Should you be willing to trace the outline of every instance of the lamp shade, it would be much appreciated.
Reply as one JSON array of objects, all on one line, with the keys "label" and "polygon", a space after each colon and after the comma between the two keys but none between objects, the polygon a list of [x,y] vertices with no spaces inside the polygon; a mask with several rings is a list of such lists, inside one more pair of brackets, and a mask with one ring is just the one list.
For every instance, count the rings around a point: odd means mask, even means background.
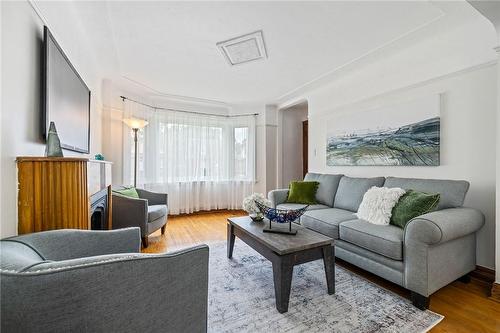
[{"label": "lamp shade", "polygon": [[139,129],[143,128],[148,125],[148,122],[146,120],[138,118],[132,117],[130,118],[126,118],[122,120],[126,125],[133,129]]}]

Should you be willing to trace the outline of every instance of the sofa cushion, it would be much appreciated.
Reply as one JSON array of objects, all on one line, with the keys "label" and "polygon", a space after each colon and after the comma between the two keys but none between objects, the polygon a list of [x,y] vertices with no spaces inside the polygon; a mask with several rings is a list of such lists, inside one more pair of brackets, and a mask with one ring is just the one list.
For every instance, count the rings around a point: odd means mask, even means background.
[{"label": "sofa cushion", "polygon": [[314,210],[308,211],[302,215],[300,219],[300,223],[307,228],[338,240],[339,236],[339,223],[350,220],[357,219],[353,212],[345,210],[334,208],[330,208],[328,209]]},{"label": "sofa cushion", "polygon": [[135,198],[139,198],[139,195],[137,191],[134,187],[123,187],[125,188],[114,189],[113,192],[127,197]]},{"label": "sofa cushion", "polygon": [[405,190],[398,188],[376,187],[371,187],[365,194],[356,214],[359,219],[362,219],[374,224],[381,225],[388,225],[391,220],[391,214],[393,209],[400,199],[401,196],[405,194]]},{"label": "sofa cushion", "polygon": [[151,222],[166,215],[167,213],[167,206],[165,205],[150,205],[152,206],[148,206],[148,222]]},{"label": "sofa cushion", "polygon": [[335,196],[334,207],[337,208],[348,210],[355,212],[357,211],[365,193],[369,189],[373,186],[381,187],[385,181],[385,177],[365,178],[354,178],[343,176],[340,181],[337,192]]},{"label": "sofa cushion", "polygon": [[[288,210],[293,210],[302,208],[307,205],[303,204],[289,203],[283,203],[285,204],[280,204],[276,206],[277,209]],[[309,208],[308,206],[307,211],[322,209],[326,209],[331,208],[325,205],[320,204],[317,204],[313,205],[309,205]]]},{"label": "sofa cushion", "polygon": [[469,187],[469,182],[461,180],[450,180],[428,179],[400,178],[394,177],[387,177],[384,186],[387,187],[399,187],[406,190],[411,189],[428,193],[440,193],[440,200],[437,207],[437,210],[448,208],[453,208],[462,206]]},{"label": "sofa cushion", "polygon": [[342,222],[339,227],[339,235],[340,239],[356,245],[379,254],[396,260],[403,260],[403,231],[401,228],[391,225],[378,225],[372,224],[366,221],[357,219],[357,220]]},{"label": "sofa cushion", "polygon": [[311,173],[307,173],[305,177],[304,176],[304,181],[315,181],[319,182],[319,186],[316,193],[316,200],[321,204],[333,207],[334,198],[337,191],[340,180],[342,177],[342,175],[335,174],[325,174]]},{"label": "sofa cushion", "polygon": [[392,210],[390,218],[390,224],[397,226],[401,228],[405,228],[406,224],[415,217],[431,212],[437,207],[440,198],[440,194],[429,194],[413,190],[408,190],[404,196],[402,196]]},{"label": "sofa cushion", "polygon": [[312,181],[293,181],[290,182],[288,195],[286,203],[312,204],[317,204],[316,195],[317,190],[320,182]]}]

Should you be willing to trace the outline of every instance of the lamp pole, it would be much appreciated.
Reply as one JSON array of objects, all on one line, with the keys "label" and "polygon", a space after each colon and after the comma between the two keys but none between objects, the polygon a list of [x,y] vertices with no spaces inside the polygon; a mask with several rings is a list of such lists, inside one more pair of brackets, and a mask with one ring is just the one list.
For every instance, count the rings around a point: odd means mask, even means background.
[{"label": "lamp pole", "polygon": [[126,118],[122,120],[127,126],[133,130],[134,142],[134,177],[133,186],[137,188],[137,179],[138,157],[138,130],[148,125],[147,121],[143,119],[132,117],[128,118]]},{"label": "lamp pole", "polygon": [[134,187],[137,187],[137,171],[138,159],[137,155],[138,143],[138,132],[139,128],[133,128],[134,136]]}]

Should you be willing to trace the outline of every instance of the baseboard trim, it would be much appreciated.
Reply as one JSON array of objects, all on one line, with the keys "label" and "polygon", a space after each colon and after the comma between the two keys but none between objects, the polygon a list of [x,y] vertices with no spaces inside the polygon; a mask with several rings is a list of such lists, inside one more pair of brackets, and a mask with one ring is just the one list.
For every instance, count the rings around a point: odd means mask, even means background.
[{"label": "baseboard trim", "polygon": [[495,271],[492,269],[481,266],[476,266],[476,269],[470,273],[471,277],[489,284],[493,284],[495,280]]},{"label": "baseboard trim", "polygon": [[493,283],[492,286],[491,290],[491,294],[489,298],[495,301],[500,303],[500,284],[498,283]]}]

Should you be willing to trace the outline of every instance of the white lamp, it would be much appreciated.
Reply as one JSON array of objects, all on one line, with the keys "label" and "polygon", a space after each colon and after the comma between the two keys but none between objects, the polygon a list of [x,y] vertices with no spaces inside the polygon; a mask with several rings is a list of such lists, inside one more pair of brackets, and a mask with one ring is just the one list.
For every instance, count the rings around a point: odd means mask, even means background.
[{"label": "white lamp", "polygon": [[147,121],[143,119],[132,117],[130,118],[126,118],[122,120],[123,122],[133,130],[134,134],[134,187],[138,186],[137,185],[137,145],[138,147],[137,140],[137,134],[138,130],[143,128],[148,125]]}]

